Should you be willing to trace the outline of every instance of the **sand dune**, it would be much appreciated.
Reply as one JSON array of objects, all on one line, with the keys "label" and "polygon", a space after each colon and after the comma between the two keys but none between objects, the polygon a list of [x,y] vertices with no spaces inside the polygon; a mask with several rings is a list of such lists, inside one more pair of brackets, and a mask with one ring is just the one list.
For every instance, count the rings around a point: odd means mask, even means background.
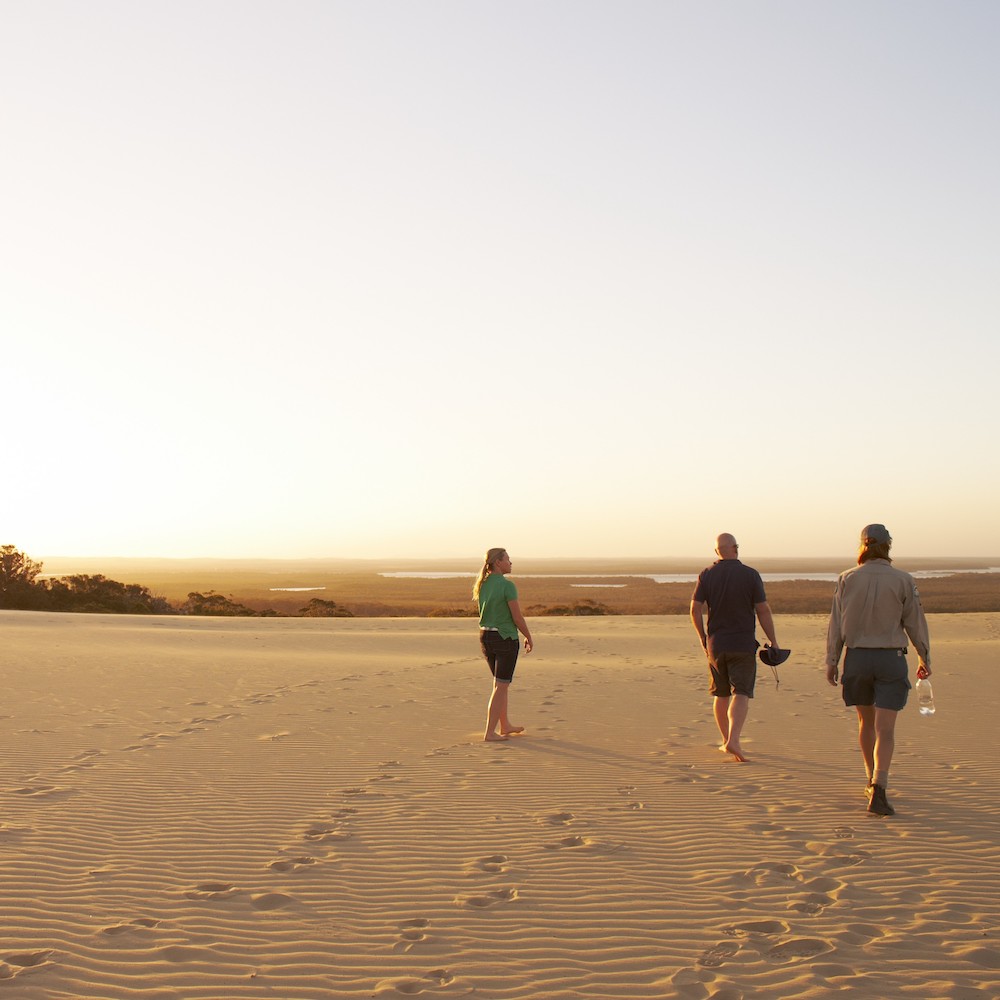
[{"label": "sand dune", "polygon": [[545,619],[533,625],[538,651],[521,661],[512,694],[512,715],[529,733],[503,744],[480,742],[488,683],[469,620],[336,620],[123,618],[2,612],[4,699],[0,712],[0,994],[23,1000],[208,1000],[434,996],[589,998],[887,997],[956,998],[1000,996],[999,763],[990,750],[997,711],[1000,615],[932,615],[938,715],[921,719],[912,707],[901,716],[890,793],[899,815],[885,820],[867,816],[854,724],[822,674],[823,617],[778,617],[779,636],[795,650],[778,687],[763,670],[744,742],[753,762],[741,766],[717,751],[702,657],[685,618]]}]

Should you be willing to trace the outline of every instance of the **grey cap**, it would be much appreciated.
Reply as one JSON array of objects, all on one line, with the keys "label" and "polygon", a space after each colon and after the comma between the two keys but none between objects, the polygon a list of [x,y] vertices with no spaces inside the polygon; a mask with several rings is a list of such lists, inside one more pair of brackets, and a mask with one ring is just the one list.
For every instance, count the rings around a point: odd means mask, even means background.
[{"label": "grey cap", "polygon": [[861,543],[871,542],[881,544],[890,544],[892,539],[886,527],[882,524],[874,523],[876,524],[870,524],[863,528],[861,532]]}]

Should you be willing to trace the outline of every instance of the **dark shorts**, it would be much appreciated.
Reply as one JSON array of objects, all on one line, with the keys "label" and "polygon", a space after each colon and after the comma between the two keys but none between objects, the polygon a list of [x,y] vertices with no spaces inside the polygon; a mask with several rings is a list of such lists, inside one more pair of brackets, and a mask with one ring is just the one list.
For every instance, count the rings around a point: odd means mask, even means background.
[{"label": "dark shorts", "polygon": [[504,683],[512,683],[515,667],[519,652],[520,644],[517,638],[508,639],[501,637],[497,631],[481,630],[480,635],[481,648],[491,673],[497,681]]},{"label": "dark shorts", "polygon": [[756,674],[756,655],[752,652],[721,652],[713,656],[709,662],[712,683],[710,688],[712,696],[727,698],[734,692],[753,699]]},{"label": "dark shorts", "polygon": [[842,678],[844,703],[848,706],[868,706],[899,711],[906,705],[910,686],[904,649],[849,648],[846,653]]}]

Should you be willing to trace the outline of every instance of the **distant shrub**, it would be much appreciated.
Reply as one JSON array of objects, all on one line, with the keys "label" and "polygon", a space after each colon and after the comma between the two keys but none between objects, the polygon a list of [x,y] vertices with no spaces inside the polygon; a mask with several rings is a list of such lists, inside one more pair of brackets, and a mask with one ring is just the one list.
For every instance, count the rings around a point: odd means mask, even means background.
[{"label": "distant shrub", "polygon": [[49,606],[52,610],[97,613],[130,614],[173,614],[177,611],[163,598],[153,596],[147,588],[136,584],[124,584],[100,575],[89,575],[79,574],[48,581],[46,587],[49,597]]},{"label": "distant shrub", "polygon": [[244,605],[232,601],[224,596],[213,591],[204,594],[193,592],[189,593],[187,601],[180,608],[181,614],[199,616],[252,617],[273,617],[276,613],[272,611],[266,611],[258,612]]},{"label": "distant shrub", "polygon": [[45,589],[44,584],[36,584],[35,580],[42,568],[42,564],[31,559],[11,545],[0,546],[0,608],[29,610],[44,606]]},{"label": "distant shrub", "polygon": [[312,598],[306,606],[300,609],[299,614],[304,617],[353,617],[352,612],[338,605],[334,602],[318,598]]},{"label": "distant shrub", "polygon": [[585,599],[577,602],[572,605],[542,606],[535,606],[528,609],[528,614],[536,616],[601,616],[618,614],[615,610],[605,605],[589,599]]},{"label": "distant shrub", "polygon": [[439,608],[428,611],[426,617],[433,618],[459,618],[478,617],[478,612],[472,609],[460,608]]}]

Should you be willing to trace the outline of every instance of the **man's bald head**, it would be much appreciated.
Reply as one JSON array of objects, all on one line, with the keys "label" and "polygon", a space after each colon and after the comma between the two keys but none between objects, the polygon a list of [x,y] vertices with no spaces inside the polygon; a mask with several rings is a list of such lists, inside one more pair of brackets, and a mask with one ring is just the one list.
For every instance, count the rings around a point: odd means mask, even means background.
[{"label": "man's bald head", "polygon": [[738,557],[738,543],[734,535],[730,533],[722,533],[717,537],[716,544],[716,553],[723,559],[730,559]]}]

